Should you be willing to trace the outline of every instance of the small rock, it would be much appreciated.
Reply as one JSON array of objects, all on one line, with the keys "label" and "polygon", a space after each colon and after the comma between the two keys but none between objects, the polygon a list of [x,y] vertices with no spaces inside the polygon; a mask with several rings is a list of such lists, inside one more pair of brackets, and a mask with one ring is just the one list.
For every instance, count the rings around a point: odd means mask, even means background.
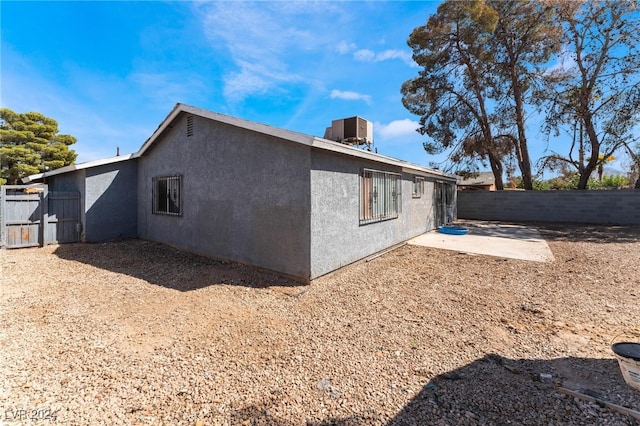
[{"label": "small rock", "polygon": [[342,395],[341,394],[333,385],[330,380],[326,379],[325,379],[318,381],[317,388],[322,391],[323,391],[324,394],[329,396],[332,398],[338,398]]}]

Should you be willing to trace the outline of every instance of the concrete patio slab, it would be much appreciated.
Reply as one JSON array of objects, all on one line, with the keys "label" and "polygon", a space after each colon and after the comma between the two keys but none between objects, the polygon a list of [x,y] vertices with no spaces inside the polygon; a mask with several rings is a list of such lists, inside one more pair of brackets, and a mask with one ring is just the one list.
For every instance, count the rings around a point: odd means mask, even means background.
[{"label": "concrete patio slab", "polygon": [[501,224],[477,221],[461,224],[470,230],[466,235],[455,235],[443,234],[436,231],[429,232],[409,240],[408,244],[416,245],[468,253],[540,262],[550,262],[555,259],[547,243],[536,229],[521,225]]}]

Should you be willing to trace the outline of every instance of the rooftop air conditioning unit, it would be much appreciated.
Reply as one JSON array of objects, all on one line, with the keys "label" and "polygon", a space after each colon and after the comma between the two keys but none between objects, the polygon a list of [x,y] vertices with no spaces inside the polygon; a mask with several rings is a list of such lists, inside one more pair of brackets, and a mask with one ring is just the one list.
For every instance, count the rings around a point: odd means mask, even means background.
[{"label": "rooftop air conditioning unit", "polygon": [[350,145],[366,145],[370,150],[373,143],[373,124],[367,120],[357,116],[346,118],[332,121],[332,126],[327,128],[325,132],[324,138]]}]

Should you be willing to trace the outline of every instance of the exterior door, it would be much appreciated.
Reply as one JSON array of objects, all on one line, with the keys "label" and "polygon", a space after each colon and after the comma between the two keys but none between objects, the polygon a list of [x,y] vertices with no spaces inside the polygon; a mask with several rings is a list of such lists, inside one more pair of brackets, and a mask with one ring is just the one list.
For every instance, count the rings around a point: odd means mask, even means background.
[{"label": "exterior door", "polygon": [[433,207],[434,215],[434,224],[435,228],[446,224],[446,187],[444,183],[436,181],[434,184]]},{"label": "exterior door", "polygon": [[434,209],[434,225],[436,228],[440,226],[452,223],[456,220],[456,184],[438,181],[434,183],[433,211]]}]

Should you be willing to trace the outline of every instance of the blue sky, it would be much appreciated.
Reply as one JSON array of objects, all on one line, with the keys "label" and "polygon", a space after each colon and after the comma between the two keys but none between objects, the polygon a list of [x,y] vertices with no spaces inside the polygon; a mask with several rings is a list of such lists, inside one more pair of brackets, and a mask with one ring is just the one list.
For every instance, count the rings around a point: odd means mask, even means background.
[{"label": "blue sky", "polygon": [[[427,155],[422,148],[423,137],[416,132],[418,118],[407,111],[401,103],[400,88],[403,82],[417,75],[419,69],[413,62],[406,41],[413,28],[424,24],[440,2],[397,1],[353,2],[170,2],[13,2],[1,1],[1,72],[0,105],[18,112],[37,111],[58,120],[60,132],[77,136],[78,163],[115,155],[117,146],[122,154],[136,151],[178,102],[320,137],[332,120],[358,115],[374,122],[375,145],[380,153],[424,165],[439,158]],[[529,135],[532,157],[538,158],[547,145],[541,133],[533,126]]]}]

